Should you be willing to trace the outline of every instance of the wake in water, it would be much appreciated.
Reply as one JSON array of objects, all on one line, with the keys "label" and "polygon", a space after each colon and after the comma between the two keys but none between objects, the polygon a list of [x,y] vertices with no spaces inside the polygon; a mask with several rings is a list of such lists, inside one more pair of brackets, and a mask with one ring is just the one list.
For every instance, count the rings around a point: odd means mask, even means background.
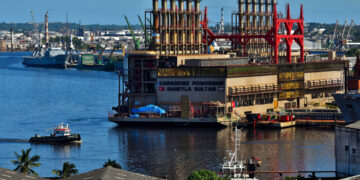
[{"label": "wake in water", "polygon": [[29,140],[23,139],[1,139],[0,137],[0,142],[29,142]]}]

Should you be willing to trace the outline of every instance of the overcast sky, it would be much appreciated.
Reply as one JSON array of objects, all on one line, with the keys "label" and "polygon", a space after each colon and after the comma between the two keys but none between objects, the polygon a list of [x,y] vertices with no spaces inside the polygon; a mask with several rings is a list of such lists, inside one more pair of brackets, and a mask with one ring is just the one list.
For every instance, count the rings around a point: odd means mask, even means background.
[{"label": "overcast sky", "polygon": [[[144,16],[144,10],[152,8],[152,0],[1,0],[0,12],[1,22],[32,22],[30,11],[34,10],[36,21],[43,21],[43,17],[46,11],[49,10],[49,22],[65,22],[67,11],[69,15],[69,22],[74,22],[78,23],[81,18],[82,24],[126,24],[123,15],[127,15],[132,24],[138,24],[137,14]],[[293,18],[299,16],[300,3],[304,3],[305,22],[314,22],[335,23],[337,18],[342,23],[347,19],[354,19],[356,24],[360,24],[360,0],[278,0],[279,5],[278,10],[284,11],[286,3],[290,3]],[[237,10],[237,0],[202,0],[202,9],[208,5],[209,16],[210,22],[215,23],[220,21],[220,11],[223,6],[224,10],[224,16],[225,22],[231,22],[231,13]]]}]

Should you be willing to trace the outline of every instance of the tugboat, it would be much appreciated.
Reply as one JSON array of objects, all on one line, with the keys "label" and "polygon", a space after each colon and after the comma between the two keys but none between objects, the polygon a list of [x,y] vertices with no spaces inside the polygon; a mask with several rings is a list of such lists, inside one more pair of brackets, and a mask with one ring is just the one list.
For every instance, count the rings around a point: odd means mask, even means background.
[{"label": "tugboat", "polygon": [[237,127],[235,127],[235,146],[233,151],[229,150],[227,151],[230,159],[224,158],[224,162],[221,166],[221,173],[222,173],[224,177],[230,178],[232,180],[258,180],[258,179],[254,177],[254,173],[251,173],[256,170],[256,166],[259,167],[260,163],[261,163],[259,159],[253,157],[246,163],[245,163],[241,160],[240,162],[238,159],[238,155],[237,155],[240,148],[241,140],[241,129],[239,135]]},{"label": "tugboat", "polygon": [[49,136],[40,136],[36,134],[35,135],[34,137],[31,137],[29,141],[31,142],[40,143],[78,143],[82,142],[81,139],[80,134],[71,134],[70,131],[71,131],[68,126],[68,123],[65,127],[62,122],[60,125],[54,128],[54,133]]}]

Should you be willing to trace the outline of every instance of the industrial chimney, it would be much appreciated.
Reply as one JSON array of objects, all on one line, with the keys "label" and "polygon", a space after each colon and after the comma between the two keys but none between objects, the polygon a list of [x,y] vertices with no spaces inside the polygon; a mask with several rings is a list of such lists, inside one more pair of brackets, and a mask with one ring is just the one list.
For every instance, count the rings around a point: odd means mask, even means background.
[{"label": "industrial chimney", "polygon": [[48,19],[48,10],[45,15],[45,43],[47,49],[49,46],[49,34]]}]

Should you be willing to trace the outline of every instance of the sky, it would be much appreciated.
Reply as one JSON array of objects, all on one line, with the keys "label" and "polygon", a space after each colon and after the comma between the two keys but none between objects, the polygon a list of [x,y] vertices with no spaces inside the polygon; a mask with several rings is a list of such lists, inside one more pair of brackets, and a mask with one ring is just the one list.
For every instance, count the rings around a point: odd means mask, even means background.
[{"label": "sky", "polygon": [[[109,24],[126,25],[123,15],[127,15],[132,24],[139,24],[137,17],[138,14],[144,17],[144,11],[152,9],[152,0],[1,0],[2,4],[0,7],[0,22],[14,23],[23,22],[32,22],[30,11],[34,11],[36,21],[43,21],[45,12],[49,10],[49,22],[66,22],[66,14],[68,11],[69,22],[73,22],[78,23],[80,19],[83,24]],[[342,24],[347,18],[350,22],[352,18],[356,24],[360,24],[360,0],[278,0],[279,6],[277,8],[285,14],[285,4],[290,3],[290,8],[292,13],[292,17],[299,17],[300,4],[304,4],[304,8],[305,22],[335,23],[338,19]],[[231,13],[237,10],[237,0],[202,0],[201,9],[207,6],[208,10],[210,23],[215,23],[220,22],[220,16],[221,8],[224,8],[224,22],[231,22]]]}]

